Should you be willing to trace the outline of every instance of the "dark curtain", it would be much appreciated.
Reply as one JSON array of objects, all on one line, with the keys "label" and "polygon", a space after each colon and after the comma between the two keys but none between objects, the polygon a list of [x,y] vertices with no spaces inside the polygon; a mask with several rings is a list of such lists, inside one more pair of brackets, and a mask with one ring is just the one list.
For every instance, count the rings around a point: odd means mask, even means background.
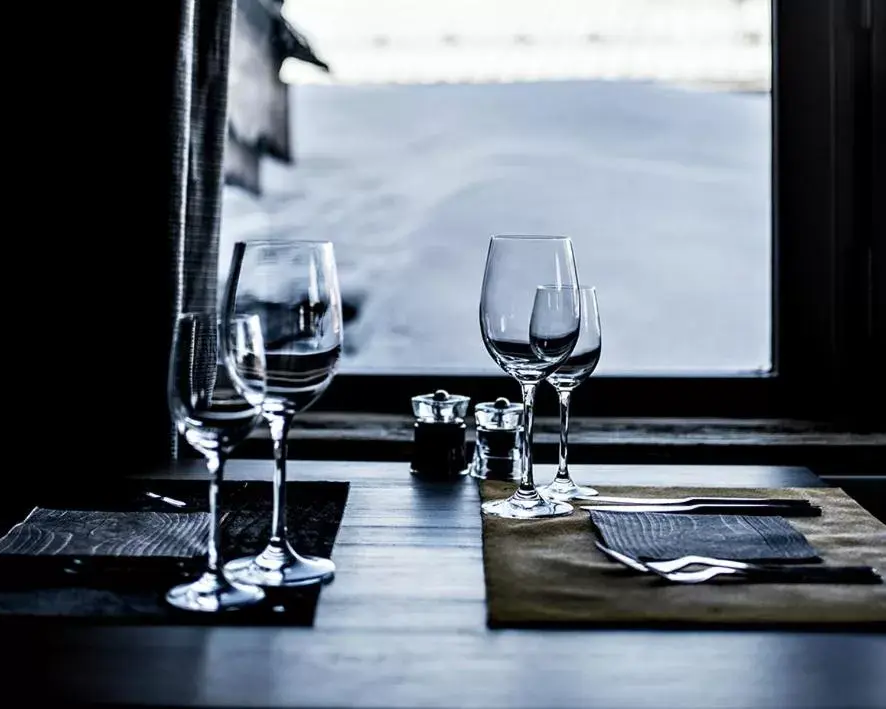
[{"label": "dark curtain", "polygon": [[[16,446],[23,485],[68,484],[75,486],[156,466],[174,456],[174,437],[166,404],[166,376],[173,320],[180,310],[215,307],[223,150],[227,109],[227,71],[234,0],[177,0],[146,5],[94,6],[78,4],[70,18],[56,17],[49,24],[60,29],[52,42],[52,26],[41,37],[42,54],[14,71],[16,88],[10,90],[23,120],[6,135],[7,142],[27,145],[19,163],[6,163],[16,182],[20,226],[14,230],[3,261],[16,284],[7,290],[14,314],[6,324],[10,342],[16,342],[17,372],[6,379],[10,414],[18,424],[9,442]],[[37,27],[34,13],[22,27]]]}]

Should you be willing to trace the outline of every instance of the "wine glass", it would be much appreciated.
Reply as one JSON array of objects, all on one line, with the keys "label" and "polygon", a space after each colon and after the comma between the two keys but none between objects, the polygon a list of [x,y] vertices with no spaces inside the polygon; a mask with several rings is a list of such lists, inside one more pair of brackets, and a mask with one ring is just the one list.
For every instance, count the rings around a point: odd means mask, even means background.
[{"label": "wine glass", "polygon": [[571,239],[567,237],[547,236],[493,236],[489,243],[479,311],[481,331],[485,346],[498,365],[521,384],[524,410],[521,444],[521,479],[517,490],[507,499],[483,503],[482,509],[486,514],[523,519],[567,515],[574,510],[569,503],[542,497],[534,486],[532,464],[533,405],[537,385],[567,360],[578,339],[580,319],[580,301],[578,295],[578,278]]},{"label": "wine glass", "polygon": [[218,500],[225,462],[230,453],[261,421],[261,408],[265,393],[265,356],[259,320],[254,316],[239,317],[222,326],[216,313],[184,313],[177,318],[170,360],[167,395],[170,412],[176,428],[189,444],[204,456],[211,477],[209,491],[209,532],[206,571],[195,581],[173,587],[166,594],[166,601],[179,609],[210,612],[237,609],[263,601],[266,593],[258,586],[229,582],[221,570]]},{"label": "wine glass", "polygon": [[336,373],[341,356],[343,329],[341,297],[332,243],[324,241],[266,240],[236,243],[225,293],[225,311],[231,313],[247,312],[259,314],[265,344],[267,363],[267,390],[262,413],[269,424],[274,449],[273,506],[269,542],[258,556],[235,559],[226,565],[225,572],[232,580],[269,587],[298,586],[329,581],[334,576],[335,566],[332,560],[298,554],[289,543],[286,521],[286,474],[288,433],[295,415],[309,407],[326,389]]},{"label": "wine glass", "polygon": [[601,328],[596,293],[594,287],[580,287],[580,295],[582,315],[578,341],[572,353],[563,365],[549,375],[547,381],[557,390],[560,412],[560,430],[559,463],[554,481],[538,489],[546,497],[561,500],[583,499],[599,494],[594,488],[577,485],[572,479],[568,470],[568,442],[569,410],[571,395],[575,389],[588,379],[596,368],[601,354]]}]

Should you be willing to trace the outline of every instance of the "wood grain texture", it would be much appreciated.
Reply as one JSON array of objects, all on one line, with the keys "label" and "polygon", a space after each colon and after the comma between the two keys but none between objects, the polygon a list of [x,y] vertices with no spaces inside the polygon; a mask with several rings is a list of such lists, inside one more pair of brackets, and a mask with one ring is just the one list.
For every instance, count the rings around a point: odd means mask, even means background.
[{"label": "wood grain texture", "polygon": [[[827,709],[838,706],[873,709],[886,694],[886,639],[878,635],[771,632],[610,631],[491,631],[486,628],[478,494],[472,479],[448,484],[425,483],[409,475],[406,463],[316,462],[293,460],[288,469],[293,480],[350,480],[349,500],[333,556],[339,568],[336,580],[323,591],[313,628],[49,628],[45,634],[12,627],[3,630],[20,651],[0,669],[0,675],[33,703],[42,692],[58,705],[68,700],[174,706],[433,707],[599,707],[609,709],[637,709],[641,707]],[[578,466],[574,474],[586,483],[744,487],[815,486],[822,483],[804,469],[753,467]],[[273,468],[270,460],[230,462],[229,478],[268,479]],[[156,476],[201,477],[200,464],[155,472]],[[13,680],[26,670],[34,677],[26,685]],[[539,466],[539,481],[552,475],[553,467]],[[117,461],[93,460],[89,465],[118,467]]]},{"label": "wood grain texture", "polygon": [[123,512],[47,509],[37,507],[24,520],[12,528],[0,541],[0,554],[77,556],[193,558],[205,553],[210,518],[207,513],[144,512],[134,511]]}]

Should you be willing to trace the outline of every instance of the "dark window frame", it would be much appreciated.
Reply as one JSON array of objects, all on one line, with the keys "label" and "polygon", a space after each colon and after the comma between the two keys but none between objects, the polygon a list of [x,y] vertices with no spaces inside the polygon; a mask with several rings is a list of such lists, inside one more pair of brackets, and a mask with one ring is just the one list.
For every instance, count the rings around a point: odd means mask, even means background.
[{"label": "dark window frame", "polygon": [[[789,418],[830,422],[852,428],[882,428],[884,407],[859,407],[855,401],[879,375],[875,363],[883,348],[883,251],[874,238],[875,225],[883,223],[882,209],[873,198],[873,99],[875,91],[873,56],[883,57],[882,7],[877,18],[870,0],[772,0],[772,284],[772,372],[758,374],[646,376],[597,375],[574,395],[574,414],[605,417]],[[313,408],[320,411],[410,413],[410,396],[440,388],[470,396],[475,403],[504,395],[519,399],[518,385],[506,376],[353,374],[341,373]],[[879,23],[880,49],[873,40],[874,18]],[[548,386],[540,388],[541,406],[551,397]]]}]

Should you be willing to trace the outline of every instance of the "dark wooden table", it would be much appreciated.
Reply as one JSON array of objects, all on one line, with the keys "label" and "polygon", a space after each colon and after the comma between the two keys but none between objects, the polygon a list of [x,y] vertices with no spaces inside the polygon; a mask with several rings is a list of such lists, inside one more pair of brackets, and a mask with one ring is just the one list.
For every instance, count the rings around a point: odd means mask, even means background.
[{"label": "dark wooden table", "polygon": [[[322,592],[315,627],[308,629],[161,627],[76,628],[58,625],[39,633],[4,628],[3,691],[35,704],[43,695],[51,699],[182,706],[471,707],[739,708],[881,708],[886,706],[886,638],[883,634],[764,631],[490,631],[485,628],[484,589],[477,489],[470,478],[449,485],[416,481],[403,463],[293,462],[289,465],[292,479],[351,481],[351,492],[334,555],[339,570],[335,581]],[[804,468],[725,466],[586,466],[574,470],[579,481],[602,484],[754,486],[819,486],[821,481]],[[230,462],[229,478],[267,479],[272,462],[243,460]],[[202,466],[187,464],[176,475],[202,475]],[[547,480],[553,468],[540,465],[537,478]]]}]

